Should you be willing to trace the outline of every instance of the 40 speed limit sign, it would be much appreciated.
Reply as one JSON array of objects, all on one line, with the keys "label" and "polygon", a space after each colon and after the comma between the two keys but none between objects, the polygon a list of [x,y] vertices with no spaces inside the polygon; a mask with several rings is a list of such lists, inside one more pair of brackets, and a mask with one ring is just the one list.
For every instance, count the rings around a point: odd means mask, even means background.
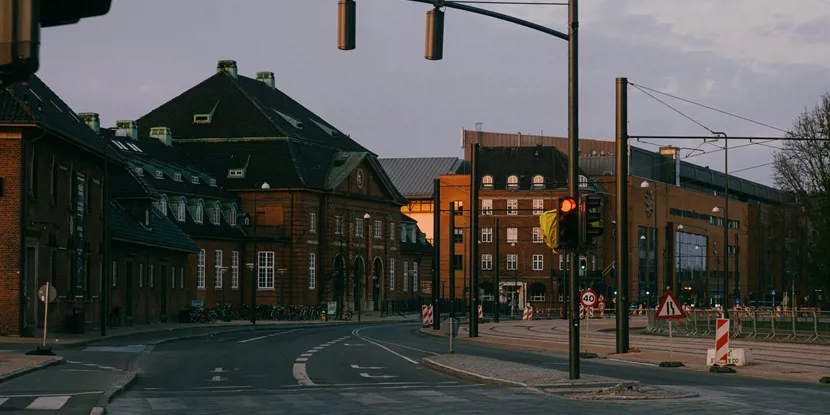
[{"label": "40 speed limit sign", "polygon": [[597,296],[595,292],[590,289],[586,289],[588,290],[583,291],[581,295],[581,302],[584,307],[588,308],[592,307],[596,304],[597,300]]}]

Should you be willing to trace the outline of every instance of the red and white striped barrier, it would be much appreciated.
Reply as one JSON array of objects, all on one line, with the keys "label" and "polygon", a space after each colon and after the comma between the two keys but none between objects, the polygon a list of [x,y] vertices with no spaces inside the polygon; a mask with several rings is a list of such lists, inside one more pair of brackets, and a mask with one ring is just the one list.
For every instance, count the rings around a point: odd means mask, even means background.
[{"label": "red and white striped barrier", "polygon": [[433,323],[433,306],[431,305],[422,305],[422,315],[423,325],[426,326],[431,326]]},{"label": "red and white striped barrier", "polygon": [[716,363],[719,364],[724,365],[728,363],[729,347],[729,331],[730,323],[729,319],[718,318],[716,325],[716,336],[715,359]]},{"label": "red and white striped barrier", "polygon": [[523,320],[532,320],[533,318],[533,311],[532,307],[528,306],[526,306],[523,312]]},{"label": "red and white striped barrier", "polygon": [[478,308],[478,319],[480,322],[483,318],[483,309],[482,305],[478,305],[477,310]]},{"label": "red and white striped barrier", "polygon": [[584,319],[585,317],[585,310],[584,306],[580,304],[579,309],[579,317],[580,319]]}]

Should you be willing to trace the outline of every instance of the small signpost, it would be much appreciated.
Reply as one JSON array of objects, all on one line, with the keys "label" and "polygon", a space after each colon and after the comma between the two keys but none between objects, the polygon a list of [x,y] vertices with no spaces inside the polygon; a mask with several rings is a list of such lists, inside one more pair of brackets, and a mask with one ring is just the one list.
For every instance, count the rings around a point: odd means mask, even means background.
[{"label": "small signpost", "polygon": [[686,318],[686,314],[672,293],[670,287],[667,287],[664,295],[655,313],[655,320],[668,320],[668,325],[670,344],[670,360],[666,362],[661,362],[660,367],[678,367],[683,366],[682,362],[673,361],[673,355],[672,320],[677,320]]},{"label": "small signpost", "polygon": [[589,288],[582,292],[580,296],[580,303],[584,306],[585,310],[586,320],[586,330],[585,339],[586,351],[580,354],[582,358],[594,358],[599,357],[595,354],[588,352],[587,343],[587,338],[589,331],[590,319],[592,307],[596,304],[597,300],[597,295],[593,290]]},{"label": "small signpost", "polygon": [[52,351],[51,347],[46,344],[48,320],[48,307],[49,303],[54,302],[57,297],[57,292],[48,282],[38,290],[38,297],[40,301],[44,303],[44,316],[42,345],[37,347],[37,349],[26,353],[28,355],[49,355],[53,356],[56,354]]}]

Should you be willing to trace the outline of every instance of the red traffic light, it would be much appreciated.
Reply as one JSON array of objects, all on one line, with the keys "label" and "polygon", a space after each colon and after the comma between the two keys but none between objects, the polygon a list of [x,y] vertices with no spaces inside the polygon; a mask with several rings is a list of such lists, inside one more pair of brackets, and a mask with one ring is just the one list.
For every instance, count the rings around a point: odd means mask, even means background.
[{"label": "red traffic light", "polygon": [[576,209],[577,207],[576,201],[572,198],[567,198],[563,199],[560,199],[560,203],[559,210],[562,213],[566,213]]}]

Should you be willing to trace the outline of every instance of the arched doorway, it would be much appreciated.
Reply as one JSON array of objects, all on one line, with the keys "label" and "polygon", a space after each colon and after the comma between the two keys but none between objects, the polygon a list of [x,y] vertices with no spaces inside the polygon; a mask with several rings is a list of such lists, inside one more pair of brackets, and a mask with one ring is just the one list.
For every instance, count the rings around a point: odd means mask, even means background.
[{"label": "arched doorway", "polygon": [[364,259],[358,255],[355,259],[353,267],[352,292],[353,296],[352,300],[353,310],[357,312],[358,302],[363,303],[365,299],[361,298],[361,294],[360,289],[357,282],[366,280],[366,273]]},{"label": "arched doorway", "polygon": [[380,303],[381,291],[383,272],[383,265],[382,261],[379,257],[375,257],[374,262],[372,280],[372,287],[373,309],[375,311],[380,311]]}]

